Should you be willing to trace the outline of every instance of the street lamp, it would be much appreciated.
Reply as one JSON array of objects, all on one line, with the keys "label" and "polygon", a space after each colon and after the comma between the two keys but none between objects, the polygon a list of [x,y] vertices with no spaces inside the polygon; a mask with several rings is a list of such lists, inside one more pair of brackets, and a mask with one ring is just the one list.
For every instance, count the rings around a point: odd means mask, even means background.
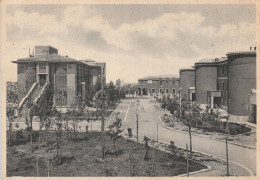
[{"label": "street lamp", "polygon": [[179,98],[180,106],[179,104],[180,108],[180,114],[181,112],[181,102],[182,104],[181,99],[181,86],[179,89]]},{"label": "street lamp", "polygon": [[227,176],[229,176],[229,167],[228,152],[228,145],[229,131],[229,125],[228,127],[229,123],[230,114],[228,114],[227,119],[226,131],[227,135],[226,140],[226,154],[227,168]]},{"label": "street lamp", "polygon": [[138,135],[139,121],[139,115],[143,110],[144,109],[140,104],[140,100],[137,100],[136,107],[136,112],[135,110],[136,116],[136,120],[137,134],[137,143],[138,141]]}]

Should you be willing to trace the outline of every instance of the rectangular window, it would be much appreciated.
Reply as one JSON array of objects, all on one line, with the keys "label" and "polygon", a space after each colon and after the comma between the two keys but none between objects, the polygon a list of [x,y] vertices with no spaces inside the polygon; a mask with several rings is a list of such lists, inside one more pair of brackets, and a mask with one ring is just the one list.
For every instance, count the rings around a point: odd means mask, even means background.
[{"label": "rectangular window", "polygon": [[151,90],[152,94],[153,93],[155,92],[153,87]]},{"label": "rectangular window", "polygon": [[166,89],[166,93],[169,93],[169,91],[170,90]]},{"label": "rectangular window", "polygon": [[39,73],[46,73],[46,63],[42,62],[43,63],[39,63]]},{"label": "rectangular window", "polygon": [[175,81],[173,79],[173,85],[175,85]]},{"label": "rectangular window", "polygon": [[67,63],[58,63],[56,66],[55,84],[55,91],[57,96],[56,99],[56,105],[59,106],[66,106],[67,104]]},{"label": "rectangular window", "polygon": [[175,89],[172,89],[172,93],[175,94],[176,93]]},{"label": "rectangular window", "polygon": [[160,88],[159,92],[162,93],[162,89]]}]

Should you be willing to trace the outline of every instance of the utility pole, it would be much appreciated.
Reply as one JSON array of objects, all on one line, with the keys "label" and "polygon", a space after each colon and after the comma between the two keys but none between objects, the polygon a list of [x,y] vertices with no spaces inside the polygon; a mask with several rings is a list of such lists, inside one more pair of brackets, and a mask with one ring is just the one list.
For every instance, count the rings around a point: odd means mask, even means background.
[{"label": "utility pole", "polygon": [[104,135],[105,137],[104,122],[104,100],[103,102],[104,98],[104,91],[103,78],[101,75],[101,94],[102,92],[101,97],[101,125],[102,141],[102,158],[104,161],[105,157],[105,139]]},{"label": "utility pole", "polygon": [[186,148],[187,162],[187,175],[189,178],[189,159],[188,148],[188,144],[186,144]]},{"label": "utility pole", "polygon": [[180,116],[181,114],[181,105],[182,107],[181,102],[182,104],[181,97],[181,86],[179,89],[179,96],[180,108]]},{"label": "utility pole", "polygon": [[136,107],[136,113],[135,111],[136,115],[136,120],[137,134],[137,143],[138,141],[138,130],[139,126],[138,128],[139,124],[139,115],[143,109],[143,107],[141,107],[140,102],[140,100],[137,100]]},{"label": "utility pole", "polygon": [[139,121],[138,123],[139,114],[136,114],[136,118],[137,118],[136,122],[137,128],[137,144],[138,142],[138,127]]},{"label": "utility pole", "polygon": [[228,114],[227,120],[226,133],[227,131],[226,144],[226,154],[227,168],[227,176],[229,176],[229,167],[228,152],[228,145],[229,131],[229,125],[228,127],[229,120],[228,122],[230,115]]},{"label": "utility pole", "polygon": [[152,166],[152,171],[154,174],[154,139],[152,137],[151,141],[153,153],[153,157]]},{"label": "utility pole", "polygon": [[158,121],[157,124],[157,147],[159,142],[158,141]]}]

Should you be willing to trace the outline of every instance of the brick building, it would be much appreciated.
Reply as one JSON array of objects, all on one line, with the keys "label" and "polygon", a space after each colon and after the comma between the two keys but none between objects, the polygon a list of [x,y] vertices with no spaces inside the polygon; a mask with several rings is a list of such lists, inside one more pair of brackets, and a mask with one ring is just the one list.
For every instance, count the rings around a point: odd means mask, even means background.
[{"label": "brick building", "polygon": [[137,94],[141,95],[156,94],[177,94],[179,90],[179,78],[178,78],[174,76],[151,76],[143,78],[142,78],[138,80],[138,85],[134,86],[137,88]]},{"label": "brick building", "polygon": [[180,80],[181,94],[181,98],[187,98],[189,100],[195,101],[195,70],[193,69],[180,69],[179,74]]},{"label": "brick building", "polygon": [[28,97],[30,97],[36,101],[45,89],[49,87],[53,89],[54,95],[54,105],[58,107],[68,107],[75,99],[79,95],[85,95],[88,90],[90,86],[94,84],[98,76],[105,75],[105,63],[100,64],[93,61],[91,65],[85,61],[78,61],[74,59],[67,56],[62,56],[58,54],[58,50],[50,46],[35,46],[35,55],[31,55],[27,58],[23,58],[12,62],[17,64],[18,84],[18,90],[19,108],[21,107]]},{"label": "brick building", "polygon": [[240,119],[242,121],[248,121],[248,116],[250,113],[249,120],[252,121],[256,121],[256,82],[256,51],[246,51],[244,52],[231,52],[227,54],[228,60],[228,77],[229,91],[228,89],[229,94],[228,109],[229,113],[236,119]]},{"label": "brick building", "polygon": [[[240,121],[249,121],[256,122],[256,113],[257,109],[256,102],[256,47],[254,50],[239,52],[233,52],[227,53],[227,58],[204,59],[195,63],[194,69],[195,71],[193,79],[192,70],[186,71],[188,70],[180,70],[180,85],[182,93],[182,97],[187,94],[192,97],[190,93],[195,91],[195,101],[204,108],[207,104],[212,107],[219,107],[228,111],[230,115],[231,120]],[[195,84],[195,89],[192,88],[193,81]]]}]

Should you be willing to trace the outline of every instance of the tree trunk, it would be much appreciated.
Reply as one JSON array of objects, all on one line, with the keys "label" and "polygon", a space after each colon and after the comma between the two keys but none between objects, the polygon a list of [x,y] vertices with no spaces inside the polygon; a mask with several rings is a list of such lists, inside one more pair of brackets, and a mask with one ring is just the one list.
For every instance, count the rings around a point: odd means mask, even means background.
[{"label": "tree trunk", "polygon": [[[11,128],[9,128],[8,137],[8,144],[10,148],[11,145]],[[10,125],[9,124],[9,126],[10,126]]]},{"label": "tree trunk", "polygon": [[39,135],[39,140],[38,138],[39,145],[41,143],[41,139],[42,125],[42,120],[40,118],[40,122]]},{"label": "tree trunk", "polygon": [[117,153],[116,148],[116,144],[115,140],[113,140],[114,146],[115,155]]},{"label": "tree trunk", "polygon": [[33,148],[32,135],[32,130],[33,132],[32,125],[32,117],[30,117],[30,140],[31,148],[31,152],[33,152]]},{"label": "tree trunk", "polygon": [[189,129],[190,143],[190,156],[192,153],[192,142],[191,129],[191,124],[189,122]]},{"label": "tree trunk", "polygon": [[46,153],[48,150],[48,132],[47,127],[45,131],[46,131]]}]

